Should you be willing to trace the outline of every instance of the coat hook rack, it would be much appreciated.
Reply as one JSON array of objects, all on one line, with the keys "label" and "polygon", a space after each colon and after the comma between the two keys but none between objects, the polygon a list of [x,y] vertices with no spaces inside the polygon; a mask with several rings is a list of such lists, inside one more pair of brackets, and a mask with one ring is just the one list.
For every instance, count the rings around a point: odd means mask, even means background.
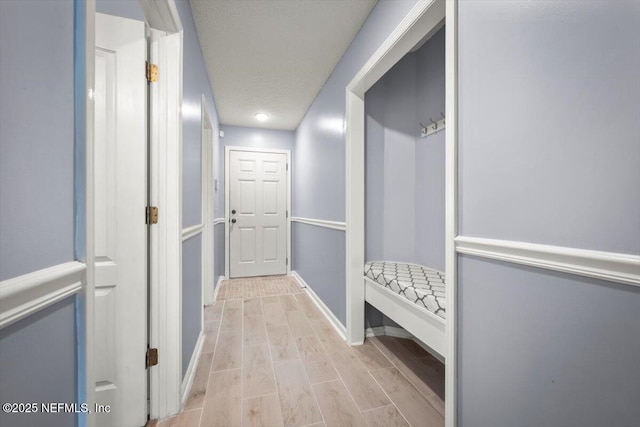
[{"label": "coat hook rack", "polygon": [[420,121],[421,132],[421,136],[424,137],[440,131],[445,128],[445,116],[442,111],[440,114],[442,118],[438,121],[434,121],[432,117],[429,118],[430,124],[426,126]]}]

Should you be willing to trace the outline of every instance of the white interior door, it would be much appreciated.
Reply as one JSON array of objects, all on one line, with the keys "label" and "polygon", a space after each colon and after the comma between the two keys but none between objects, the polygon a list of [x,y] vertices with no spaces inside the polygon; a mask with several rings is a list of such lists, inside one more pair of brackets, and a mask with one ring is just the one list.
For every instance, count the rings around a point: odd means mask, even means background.
[{"label": "white interior door", "polygon": [[232,150],[229,154],[229,227],[230,277],[242,277],[287,274],[287,155],[283,153],[272,153]]},{"label": "white interior door", "polygon": [[146,80],[144,75],[146,52],[145,27],[143,22],[96,13],[95,103],[95,244],[96,266],[94,363],[96,383],[96,403],[112,406],[109,413],[96,414],[97,426],[140,426],[145,425],[147,416],[145,355],[147,340],[147,249],[145,215],[147,183],[146,160],[147,153],[146,126]]}]

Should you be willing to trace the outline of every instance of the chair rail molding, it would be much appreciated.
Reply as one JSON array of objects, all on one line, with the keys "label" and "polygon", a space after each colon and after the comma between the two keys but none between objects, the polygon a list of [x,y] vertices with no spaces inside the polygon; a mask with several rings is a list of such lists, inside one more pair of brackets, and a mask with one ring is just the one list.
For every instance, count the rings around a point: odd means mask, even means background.
[{"label": "chair rail molding", "polygon": [[346,231],[346,222],[330,221],[326,220],[309,218],[299,217],[292,217],[291,221],[310,225],[342,231]]},{"label": "chair rail molding", "polygon": [[635,286],[640,286],[640,256],[619,253],[599,251],[522,242],[462,236],[458,236],[455,240],[457,253],[465,254],[525,265],[630,285]]},{"label": "chair rail molding", "polygon": [[188,227],[182,229],[182,240],[183,242],[197,235],[198,234],[202,233],[206,225],[202,224],[198,224]]},{"label": "chair rail molding", "polygon": [[80,262],[72,261],[33,272],[0,282],[0,329],[81,291],[85,277],[86,265]]}]

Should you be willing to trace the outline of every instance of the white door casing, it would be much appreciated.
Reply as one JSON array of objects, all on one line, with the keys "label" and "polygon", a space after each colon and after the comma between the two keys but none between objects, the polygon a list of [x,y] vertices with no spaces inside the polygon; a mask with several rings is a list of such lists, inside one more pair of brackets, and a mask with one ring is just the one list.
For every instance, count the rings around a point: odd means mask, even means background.
[{"label": "white door casing", "polygon": [[229,245],[229,277],[244,277],[287,274],[288,208],[288,169],[287,154],[270,152],[231,150],[229,154],[229,203],[227,209],[228,213]]},{"label": "white door casing", "polygon": [[202,297],[203,305],[211,305],[214,301],[214,286],[215,284],[213,267],[214,263],[214,221],[215,199],[215,173],[214,169],[215,165],[214,126],[206,105],[206,100],[203,94],[201,98],[201,128],[202,172],[202,219],[203,227],[202,250]]},{"label": "white door casing", "polygon": [[93,351],[95,371],[95,400],[97,404],[111,405],[110,413],[96,414],[96,426],[140,426],[147,422],[147,377],[144,363],[147,339],[147,231],[144,219],[147,185],[146,156],[146,80],[144,74],[146,53],[145,24],[141,22],[97,13],[96,18],[95,86],[95,194],[95,284],[94,329],[95,335]]}]

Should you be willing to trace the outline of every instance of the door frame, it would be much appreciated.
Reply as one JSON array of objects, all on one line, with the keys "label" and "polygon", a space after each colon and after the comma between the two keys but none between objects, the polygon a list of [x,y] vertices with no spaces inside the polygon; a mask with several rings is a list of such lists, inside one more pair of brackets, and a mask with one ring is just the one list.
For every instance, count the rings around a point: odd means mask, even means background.
[{"label": "door frame", "polygon": [[230,232],[229,223],[230,219],[229,202],[230,190],[229,179],[230,171],[229,164],[231,151],[258,152],[276,154],[286,154],[288,168],[286,172],[287,182],[287,206],[286,229],[287,234],[286,241],[287,262],[286,265],[286,275],[289,275],[291,271],[291,176],[292,172],[291,155],[291,150],[274,149],[264,148],[258,148],[235,146],[225,146],[224,178],[225,194],[225,277],[230,278]]},{"label": "door frame", "polygon": [[[150,231],[149,276],[150,284],[149,317],[149,344],[161,351],[162,363],[149,371],[149,411],[151,418],[162,418],[180,411],[181,360],[181,230],[182,122],[181,118],[182,92],[182,59],[183,31],[175,0],[159,0],[152,2],[138,0],[155,43],[149,50],[150,58],[161,67],[164,78],[160,80],[162,86],[150,86],[149,93],[153,93],[153,106],[149,112],[150,150],[149,155],[151,192],[149,203],[163,207],[162,220]],[[95,0],[86,0],[83,13],[75,18],[84,21],[84,149],[84,177],[85,185],[83,189],[85,220],[84,228],[86,248],[86,285],[82,297],[82,337],[79,344],[80,359],[78,389],[79,398],[91,407],[95,404],[95,362],[93,357],[95,272],[94,154],[95,16]],[[95,426],[95,414],[80,414],[80,425]]]},{"label": "door frame", "polygon": [[151,62],[158,65],[160,79],[150,85],[150,154],[150,196],[149,205],[159,207],[159,222],[150,227],[150,238],[149,275],[150,279],[149,318],[149,347],[158,349],[159,364],[149,369],[149,415],[151,419],[162,419],[177,413],[181,410],[182,367],[182,196],[182,114],[183,62],[183,31],[181,21],[174,0],[160,0],[154,1],[138,0],[150,29],[150,40],[149,57]]},{"label": "door frame", "polygon": [[201,185],[202,201],[202,222],[203,226],[202,237],[202,301],[204,306],[211,305],[214,301],[214,288],[215,282],[213,265],[215,256],[214,237],[215,190],[214,186],[216,169],[216,143],[217,127],[212,119],[206,103],[206,99],[203,94],[201,97],[201,134],[202,164],[201,175],[202,181]]},{"label": "door frame", "polygon": [[447,319],[445,331],[447,345],[445,415],[445,426],[450,427],[456,426],[456,396],[457,350],[456,346],[457,326],[456,316],[457,292],[455,238],[457,234],[457,78],[457,0],[419,0],[390,35],[371,56],[346,87],[346,271],[347,339],[352,345],[362,344],[364,339],[364,283],[363,276],[365,256],[365,233],[364,229],[365,207],[365,93],[370,88],[420,41],[438,29],[441,22],[445,20],[446,115],[447,131],[446,135],[445,208],[445,247],[447,287]]}]

